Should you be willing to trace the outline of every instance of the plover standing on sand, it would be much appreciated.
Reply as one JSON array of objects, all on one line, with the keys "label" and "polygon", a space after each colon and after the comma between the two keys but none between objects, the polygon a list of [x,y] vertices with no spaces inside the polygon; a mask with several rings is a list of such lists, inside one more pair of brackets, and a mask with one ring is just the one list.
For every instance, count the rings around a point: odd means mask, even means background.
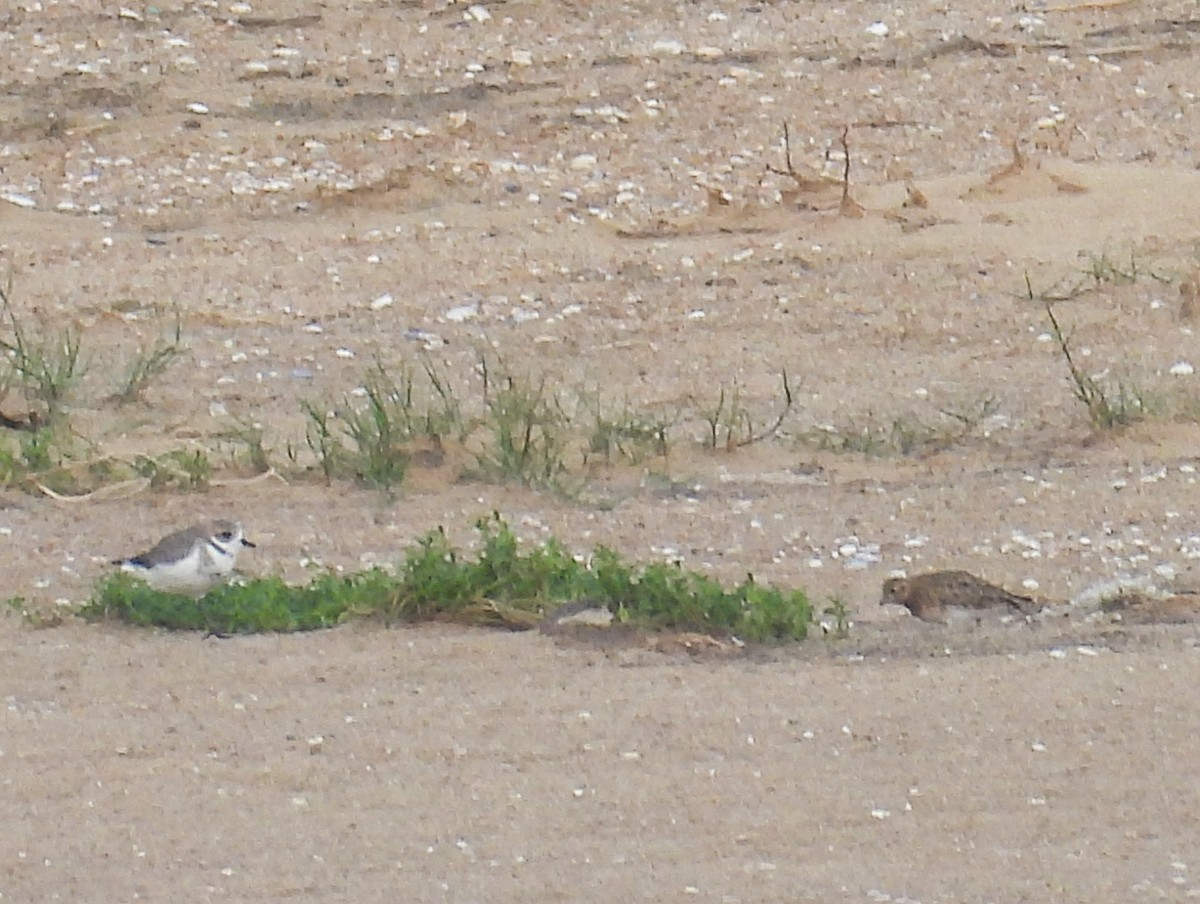
[{"label": "plover standing on sand", "polygon": [[988,610],[1005,609],[1023,614],[1032,614],[1040,608],[1034,600],[1013,594],[964,571],[942,571],[928,573],[908,578],[890,578],[883,583],[881,605],[894,604],[903,605],[918,619],[931,622],[946,622],[968,618],[977,620]]},{"label": "plover standing on sand", "polygon": [[254,543],[244,538],[242,524],[229,520],[218,520],[200,524],[168,535],[146,552],[115,562],[123,571],[140,577],[153,589],[196,597],[202,596],[212,588],[227,580],[233,571],[241,547],[255,547]]}]

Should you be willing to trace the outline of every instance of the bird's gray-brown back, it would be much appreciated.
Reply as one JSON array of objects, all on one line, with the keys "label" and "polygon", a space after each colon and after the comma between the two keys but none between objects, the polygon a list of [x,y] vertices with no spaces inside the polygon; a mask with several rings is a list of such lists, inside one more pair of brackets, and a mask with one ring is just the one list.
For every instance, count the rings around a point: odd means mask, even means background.
[{"label": "bird's gray-brown back", "polygon": [[146,567],[182,559],[187,556],[197,543],[206,543],[214,534],[214,529],[220,530],[216,525],[228,525],[227,529],[234,530],[235,526],[228,522],[218,522],[214,524],[200,524],[174,532],[163,538],[149,550],[130,558],[129,562]]}]

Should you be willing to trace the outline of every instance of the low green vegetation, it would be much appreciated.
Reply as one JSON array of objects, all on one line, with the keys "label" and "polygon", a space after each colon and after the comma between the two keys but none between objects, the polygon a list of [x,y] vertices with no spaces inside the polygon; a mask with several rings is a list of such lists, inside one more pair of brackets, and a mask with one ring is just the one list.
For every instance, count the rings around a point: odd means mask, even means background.
[{"label": "low green vegetation", "polygon": [[484,478],[538,487],[558,488],[567,470],[570,447],[570,421],[555,394],[547,390],[545,382],[511,374],[493,374],[486,361],[481,361],[484,409],[483,424],[485,438],[476,458],[478,475]]},{"label": "low green vegetation", "polygon": [[580,405],[587,419],[588,440],[583,457],[584,464],[595,462],[611,465],[620,462],[638,465],[655,458],[666,459],[668,452],[668,434],[671,424],[670,420],[635,410],[627,400],[617,409],[607,406],[598,393],[593,395],[583,394]]},{"label": "low green vegetation", "polygon": [[899,456],[917,456],[939,452],[965,441],[985,420],[997,411],[994,397],[985,396],[951,408],[939,408],[930,415],[903,414],[877,419],[868,415],[865,421],[839,426],[829,426],[813,429],[802,434],[802,441],[815,448],[842,453],[856,453],[876,457]]},{"label": "low green vegetation", "polygon": [[81,357],[81,331],[70,326],[53,331],[42,324],[36,329],[17,315],[12,305],[12,280],[10,272],[6,287],[0,290],[0,309],[2,313],[0,348],[5,353],[4,370],[0,375],[0,403],[14,389],[19,389],[29,409],[28,424],[33,427],[56,420],[74,385],[83,372]]},{"label": "low green vegetation", "polygon": [[182,340],[182,316],[176,311],[173,328],[170,332],[157,338],[151,346],[139,348],[127,362],[124,374],[112,398],[119,404],[127,404],[142,398],[150,385],[187,353]]},{"label": "low green vegetation", "polygon": [[751,577],[729,589],[708,577],[672,564],[632,565],[609,549],[600,548],[584,563],[553,540],[526,550],[499,515],[477,522],[481,549],[472,559],[453,547],[441,528],[417,540],[394,574],[380,568],[349,576],[321,575],[304,587],[289,587],[275,577],[219,587],[198,601],[155,591],[121,573],[105,579],[80,614],[88,620],[113,619],[135,625],[226,634],[307,630],[333,625],[350,618],[372,616],[389,622],[441,620],[525,630],[566,603],[587,601],[610,610],[618,622],[643,627],[727,633],[752,642],[803,640],[812,622],[812,608],[805,593],[758,585]]},{"label": "low green vegetation", "polygon": [[137,476],[149,479],[151,488],[156,489],[172,488],[184,490],[201,490],[208,487],[213,469],[210,459],[203,449],[194,448],[174,450],[155,457],[137,456],[132,466]]},{"label": "low green vegetation", "polygon": [[451,438],[463,438],[469,428],[446,378],[427,360],[423,364],[421,381],[406,366],[396,375],[378,360],[367,373],[357,395],[347,394],[337,407],[311,400],[301,400],[301,408],[306,420],[306,442],[327,482],[340,478],[352,478],[368,486],[390,490],[403,481],[408,469],[414,445],[440,444]]}]

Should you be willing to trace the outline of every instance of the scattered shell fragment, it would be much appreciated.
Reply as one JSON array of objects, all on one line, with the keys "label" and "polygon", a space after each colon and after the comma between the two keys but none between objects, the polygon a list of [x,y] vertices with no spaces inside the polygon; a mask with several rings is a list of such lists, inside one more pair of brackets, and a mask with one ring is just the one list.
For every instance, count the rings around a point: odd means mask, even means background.
[{"label": "scattered shell fragment", "polygon": [[30,196],[26,194],[10,190],[0,191],[0,200],[3,200],[22,208],[35,208],[37,204],[36,200]]},{"label": "scattered shell fragment", "polygon": [[675,39],[660,39],[655,41],[652,47],[652,51],[658,54],[679,55],[685,52],[686,46],[683,42]]},{"label": "scattered shell fragment", "polygon": [[460,323],[472,319],[478,315],[478,306],[475,304],[465,304],[452,307],[443,314],[443,319],[451,322]]}]

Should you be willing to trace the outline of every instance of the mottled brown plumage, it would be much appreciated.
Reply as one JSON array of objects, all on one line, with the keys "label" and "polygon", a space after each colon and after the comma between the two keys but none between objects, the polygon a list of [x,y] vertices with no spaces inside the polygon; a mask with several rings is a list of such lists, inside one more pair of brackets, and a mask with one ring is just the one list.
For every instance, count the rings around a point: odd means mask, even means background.
[{"label": "mottled brown plumage", "polygon": [[988,610],[1003,609],[1024,614],[1036,611],[1037,605],[1032,599],[1014,594],[964,571],[941,571],[928,573],[908,578],[892,578],[884,581],[881,605],[893,604],[904,605],[916,618],[931,622],[946,622],[955,614],[972,614],[978,616]]},{"label": "mottled brown plumage", "polygon": [[1164,598],[1149,597],[1135,592],[1127,592],[1103,602],[1100,607],[1102,611],[1120,615],[1121,621],[1127,624],[1180,624],[1200,621],[1200,594],[1194,591],[1185,591],[1178,594]]}]

